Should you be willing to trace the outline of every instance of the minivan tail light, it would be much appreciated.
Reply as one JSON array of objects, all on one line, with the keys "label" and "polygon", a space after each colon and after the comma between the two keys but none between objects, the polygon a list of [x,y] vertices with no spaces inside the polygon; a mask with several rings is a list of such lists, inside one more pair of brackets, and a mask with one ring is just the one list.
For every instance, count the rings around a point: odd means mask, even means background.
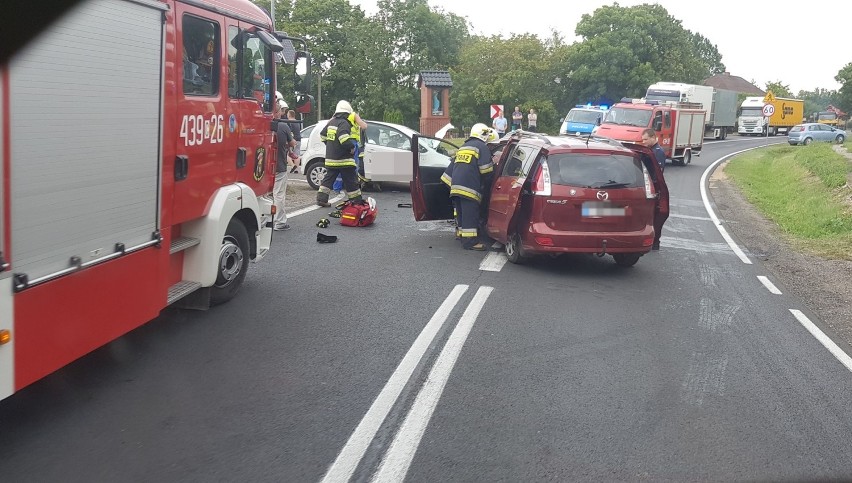
[{"label": "minivan tail light", "polygon": [[545,196],[551,196],[551,182],[548,165],[546,160],[542,160],[532,187],[532,192],[534,195]]},{"label": "minivan tail light", "polygon": [[653,189],[653,185],[650,178],[647,168],[643,164],[643,173],[645,189],[646,199],[655,199],[655,194]]}]

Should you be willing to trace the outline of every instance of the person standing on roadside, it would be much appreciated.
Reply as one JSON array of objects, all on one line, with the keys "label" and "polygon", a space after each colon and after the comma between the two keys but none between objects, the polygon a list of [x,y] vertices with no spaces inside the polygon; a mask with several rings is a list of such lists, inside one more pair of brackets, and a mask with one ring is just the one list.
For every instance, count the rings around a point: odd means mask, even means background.
[{"label": "person standing on roadside", "polygon": [[537,132],[537,115],[534,109],[531,108],[529,112],[527,117],[528,123],[528,130],[532,132]]},{"label": "person standing on roadside", "polygon": [[512,114],[512,121],[511,130],[518,130],[522,129],[522,123],[523,115],[521,111],[519,106],[516,106],[514,111]]},{"label": "person standing on roadside", "polygon": [[279,119],[276,125],[277,152],[276,165],[276,171],[273,192],[273,198],[276,208],[276,212],[273,219],[273,229],[277,231],[290,230],[284,206],[286,197],[286,188],[288,177],[289,167],[288,163],[292,150],[296,145],[292,130],[284,115],[288,106],[283,100],[277,102],[276,113]]},{"label": "person standing on roadside", "polygon": [[506,118],[501,114],[492,121],[492,126],[496,133],[498,139],[503,137],[506,133],[507,125],[508,124]]}]

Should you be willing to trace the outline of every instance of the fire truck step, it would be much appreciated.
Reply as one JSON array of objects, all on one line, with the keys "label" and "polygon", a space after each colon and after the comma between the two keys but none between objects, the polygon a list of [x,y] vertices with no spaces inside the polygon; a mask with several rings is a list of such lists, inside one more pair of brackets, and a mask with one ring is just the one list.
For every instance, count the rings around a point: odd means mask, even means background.
[{"label": "fire truck step", "polygon": [[202,287],[201,284],[197,282],[189,281],[181,281],[169,287],[168,296],[168,304],[171,304],[177,301]]},{"label": "fire truck step", "polygon": [[172,240],[170,246],[170,254],[174,254],[200,244],[200,239],[191,237],[179,237]]}]

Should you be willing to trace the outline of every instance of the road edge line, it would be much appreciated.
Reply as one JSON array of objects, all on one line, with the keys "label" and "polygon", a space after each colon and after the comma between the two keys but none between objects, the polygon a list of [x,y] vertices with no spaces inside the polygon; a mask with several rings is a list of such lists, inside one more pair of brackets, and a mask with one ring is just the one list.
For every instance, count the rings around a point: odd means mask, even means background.
[{"label": "road edge line", "polygon": [[807,330],[842,364],[852,373],[852,358],[811,321],[804,313],[796,309],[788,309],[792,314],[800,323]]}]

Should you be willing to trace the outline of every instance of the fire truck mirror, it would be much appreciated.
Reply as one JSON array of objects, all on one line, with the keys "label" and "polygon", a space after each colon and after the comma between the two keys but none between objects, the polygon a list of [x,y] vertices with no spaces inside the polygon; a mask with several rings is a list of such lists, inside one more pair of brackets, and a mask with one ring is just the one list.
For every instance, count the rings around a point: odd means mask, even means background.
[{"label": "fire truck mirror", "polygon": [[314,99],[313,96],[305,94],[300,94],[296,96],[296,112],[303,114],[307,114],[311,113],[312,109],[312,104]]},{"label": "fire truck mirror", "polygon": [[311,91],[311,57],[309,53],[304,51],[298,51],[295,58],[294,83],[295,91],[301,93],[307,93]]},{"label": "fire truck mirror", "polygon": [[284,50],[284,46],[279,42],[277,38],[269,33],[263,30],[257,29],[256,34],[261,41],[274,52],[280,52]]}]

